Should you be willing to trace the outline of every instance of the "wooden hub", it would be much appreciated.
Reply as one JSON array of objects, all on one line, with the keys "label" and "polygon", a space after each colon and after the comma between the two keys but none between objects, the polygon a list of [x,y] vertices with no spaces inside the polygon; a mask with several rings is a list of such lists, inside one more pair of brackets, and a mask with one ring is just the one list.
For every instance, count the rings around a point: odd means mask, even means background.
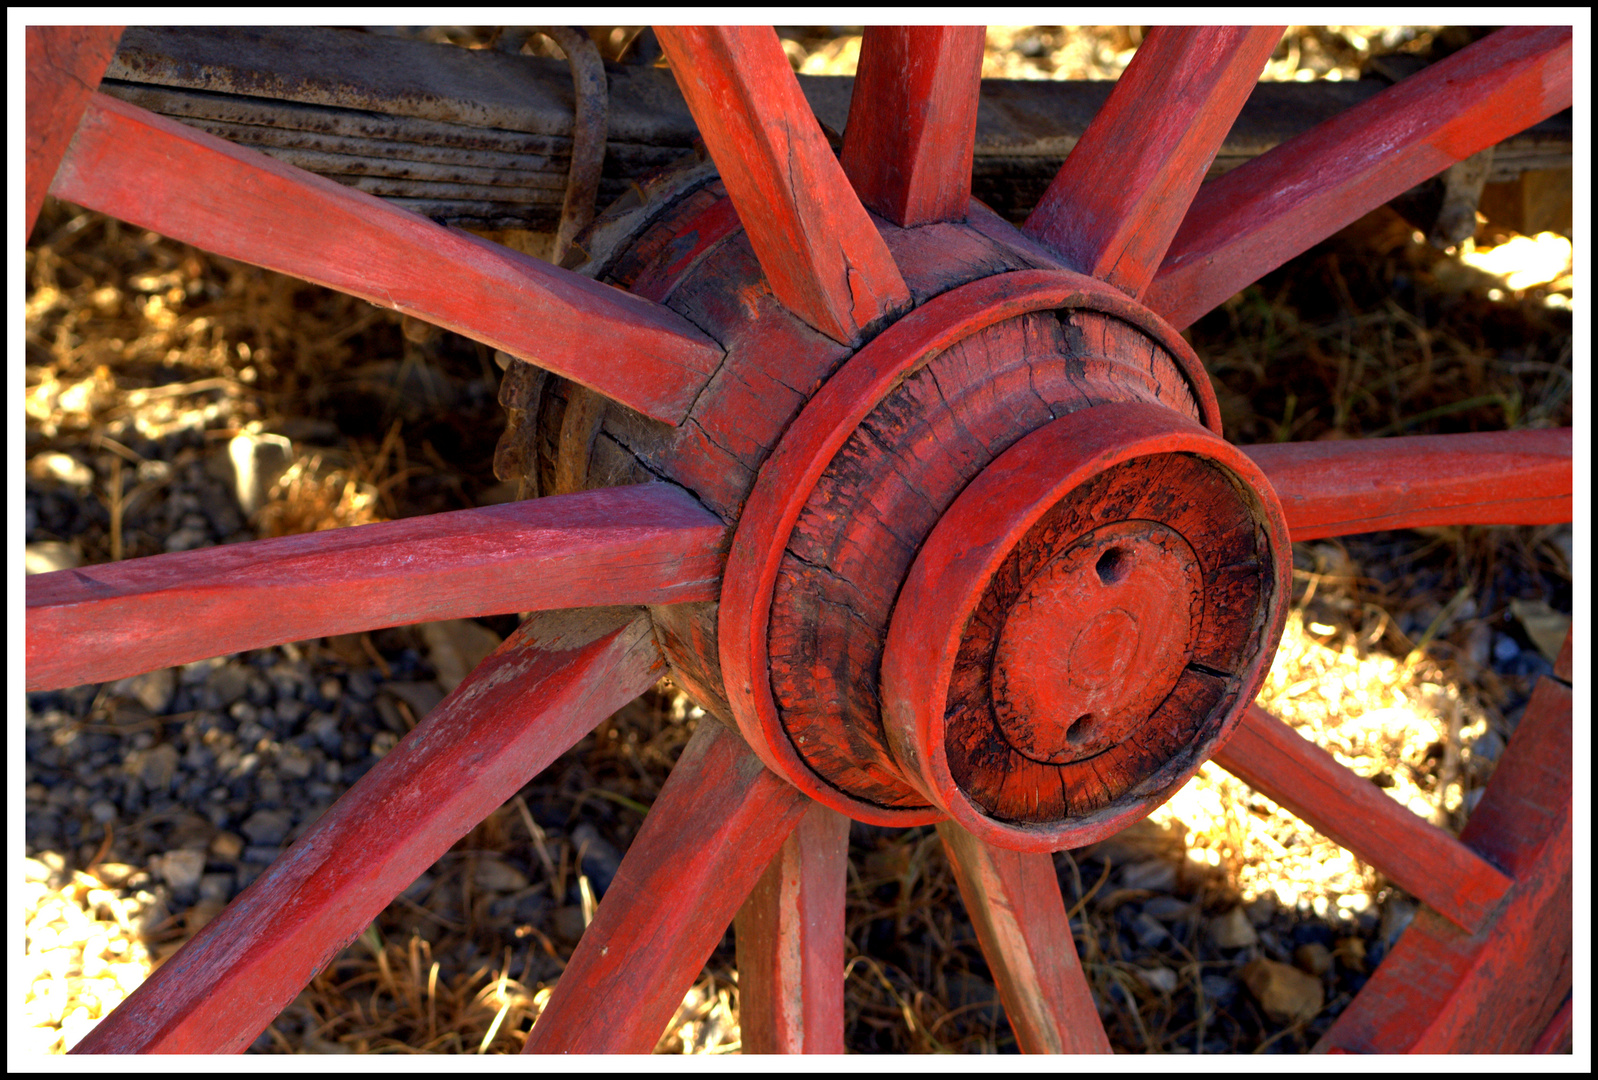
[{"label": "wooden hub", "polygon": [[[675,678],[716,715],[736,725],[766,765],[817,800],[867,823],[913,826],[953,816],[979,835],[1010,847],[1058,848],[1150,809],[1201,762],[1252,695],[1280,632],[1288,545],[1274,496],[1256,468],[1219,438],[1219,411],[1202,366],[1180,335],[1120,290],[1063,267],[976,204],[969,221],[903,229],[875,221],[910,291],[912,304],[849,345],[819,334],[776,304],[720,185],[683,172],[663,206],[647,197],[626,213],[655,215],[639,229],[619,215],[589,238],[602,277],[671,306],[726,347],[727,358],[683,425],[655,427],[619,410],[586,415],[587,392],[567,387],[561,408],[541,408],[546,476],[582,475],[566,461],[586,461],[588,486],[666,477],[683,485],[734,528],[719,604],[656,608],[654,619]],[[1001,499],[974,496],[1038,438],[1060,444],[1026,475],[999,482]],[[929,593],[915,593],[918,572],[936,550],[962,571]]]},{"label": "wooden hub", "polygon": [[[999,617],[1002,626],[990,659],[993,714],[1006,742],[1032,761],[1056,764],[1090,759],[1125,741],[1146,722],[1156,706],[1169,695],[1192,655],[1193,637],[1202,616],[1202,576],[1196,554],[1178,532],[1157,522],[1131,521],[1096,528],[1050,558],[1016,591],[1013,579],[990,580],[980,608]],[[967,629],[991,644],[991,617]]]},{"label": "wooden hub", "polygon": [[1285,615],[1287,540],[1269,488],[1246,457],[1207,431],[1161,407],[1133,402],[1086,408],[1046,425],[1017,442],[968,485],[937,523],[918,554],[897,600],[882,661],[883,719],[893,751],[919,789],[973,833],[1006,846],[1050,850],[1092,842],[1148,812],[1183,783],[1227,734],[1256,690]]}]

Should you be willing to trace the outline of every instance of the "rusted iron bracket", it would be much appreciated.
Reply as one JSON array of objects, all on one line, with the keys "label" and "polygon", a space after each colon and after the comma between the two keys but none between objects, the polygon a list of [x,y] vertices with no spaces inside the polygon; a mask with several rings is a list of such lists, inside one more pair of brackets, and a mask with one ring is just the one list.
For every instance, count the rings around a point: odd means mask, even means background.
[{"label": "rusted iron bracket", "polygon": [[[134,27],[126,30],[102,88],[105,92],[452,224],[486,228],[557,229],[571,174],[575,105],[572,72],[558,60],[452,47],[346,30],[320,28]],[[1107,96],[1113,83],[984,80],[978,118],[972,192],[1012,221],[1026,216]],[[604,161],[596,197],[602,206],[623,194],[631,182],[689,152],[698,131],[668,69],[605,63],[609,102]],[[1386,83],[1375,79],[1337,83],[1264,83],[1254,91],[1215,159],[1209,175],[1221,174],[1382,90]],[[1496,146],[1486,182],[1510,181],[1528,170],[1569,167],[1573,126],[1568,111]],[[840,131],[845,128],[854,79],[834,76],[800,76],[799,83],[822,125]]]}]

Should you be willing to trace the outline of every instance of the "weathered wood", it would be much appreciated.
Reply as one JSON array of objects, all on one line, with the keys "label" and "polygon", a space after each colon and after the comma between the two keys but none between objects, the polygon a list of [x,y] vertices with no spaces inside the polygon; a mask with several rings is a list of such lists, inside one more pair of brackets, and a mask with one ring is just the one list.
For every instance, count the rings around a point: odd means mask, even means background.
[{"label": "weathered wood", "polygon": [[970,198],[978,98],[985,36],[983,27],[866,27],[840,161],[863,204],[901,227],[964,220]]},{"label": "weathered wood", "polygon": [[[1025,851],[1050,851],[1097,841],[1144,815],[1190,777],[1232,727],[1260,684],[1285,619],[1290,559],[1285,527],[1260,490],[1264,479],[1237,450],[1174,411],[1133,399],[1070,412],[1019,439],[958,492],[918,550],[896,598],[881,657],[881,717],[894,757],[921,792],[969,832],[989,843]],[[1014,623],[1036,624],[1044,639],[1018,645]]]},{"label": "weathered wood", "polygon": [[1023,1053],[1111,1053],[1111,1049],[1077,953],[1051,855],[1044,853],[1024,853],[988,846],[951,821],[939,822],[938,832],[1018,1044]]},{"label": "weathered wood", "polygon": [[1568,428],[1257,445],[1240,448],[1266,473],[1276,491],[1294,541],[1388,529],[1464,524],[1546,524],[1572,521],[1573,430]]},{"label": "weathered wood", "polygon": [[1528,1051],[1533,1054],[1565,1054],[1573,1052],[1573,998],[1567,994],[1564,1004]]},{"label": "weathered wood", "polygon": [[41,205],[82,116],[115,51],[124,27],[29,26],[25,27],[25,106],[26,122],[25,231],[31,233]]},{"label": "weathered wood", "polygon": [[680,87],[732,199],[773,292],[784,305],[820,331],[841,342],[854,343],[867,328],[909,306],[910,296],[898,271],[810,111],[774,31],[768,27],[661,27],[656,30]]},{"label": "weathered wood", "polygon": [[[274,154],[277,145],[344,153],[340,176],[389,176],[413,163],[433,163],[438,148],[456,147],[477,152],[462,165],[493,156],[514,158],[524,184],[506,188],[496,201],[390,196],[414,211],[462,225],[554,229],[569,165],[572,108],[570,71],[564,61],[431,44],[350,30],[313,27],[182,27],[129,27],[101,90],[162,114],[185,119],[231,139],[210,120],[246,128],[250,136],[236,140]],[[973,192],[1015,222],[1026,217],[1116,84],[1102,81],[989,80],[982,84],[974,160]],[[610,132],[601,184],[601,206],[628,192],[630,183],[688,152],[698,132],[668,69],[608,64]],[[1382,80],[1322,82],[1261,83],[1250,97],[1210,167],[1216,177],[1382,91]],[[1569,169],[1572,127],[1568,111],[1496,145],[1490,181],[1511,181],[1529,169]],[[854,79],[842,76],[799,76],[798,82],[820,121],[844,133]]]},{"label": "weathered wood", "polygon": [[1135,298],[1143,295],[1226,135],[1285,28],[1269,27],[1155,27],[1148,33],[1105,103],[1026,222],[1024,229],[1056,248],[1073,268],[1119,287]]},{"label": "weathered wood", "polygon": [[646,616],[634,609],[539,614],[526,622],[230,905],[162,966],[76,1046],[74,1053],[241,1053],[292,998],[394,898],[476,824],[607,716],[653,684],[663,669]]},{"label": "weathered wood", "polygon": [[1504,902],[1472,934],[1461,930],[1430,908],[1422,908],[1364,988],[1317,1044],[1316,1050],[1355,1053],[1521,1053],[1530,1051],[1559,1013],[1571,990],[1573,945],[1572,690],[1545,677],[1538,682],[1521,721],[1460,839],[1515,880]]},{"label": "weathered wood", "polygon": [[707,718],[696,730],[634,839],[594,919],[585,932],[525,1044],[524,1053],[646,1053],[652,1049],[760,875],[810,805],[798,791],[764,768],[736,733]]},{"label": "weathered wood", "polygon": [[461,232],[450,230],[376,198],[103,95],[95,95],[51,190],[58,196],[221,254],[343,291],[458,332],[577,381],[660,420],[678,422],[721,359],[721,347],[676,315],[657,305]]},{"label": "weathered wood", "polygon": [[717,596],[724,526],[673,485],[648,484],[202,549],[27,577],[27,687],[45,689],[111,679],[193,660],[296,640],[424,621],[572,607],[686,602]]},{"label": "weathered wood", "polygon": [[1411,186],[1571,105],[1572,28],[1568,27],[1507,27],[1405,80],[1200,189],[1145,298],[1151,307],[1178,328],[1185,327],[1245,286]]},{"label": "weathered wood", "polygon": [[[1143,344],[1141,354],[1125,362],[1094,358],[1092,366],[1154,401],[1186,384],[1193,412],[1214,423],[1213,395],[1189,347],[1109,286],[1067,271],[1023,270],[991,276],[941,293],[879,335],[818,389],[766,460],[739,520],[720,608],[719,648],[729,701],[747,739],[769,765],[816,799],[861,819],[881,824],[913,824],[928,814],[912,788],[897,780],[872,707],[857,716],[851,710],[803,709],[820,723],[852,725],[848,738],[837,731],[794,747],[803,731],[788,735],[766,659],[774,593],[796,522],[841,448],[853,438],[858,425],[927,358],[948,351],[966,396],[991,427],[976,467],[1019,436],[1014,426],[1024,418],[1006,413],[1009,401],[1023,402],[1039,424],[1054,417],[1030,388],[1026,364],[1014,369],[1002,393],[984,385],[1008,348],[955,350],[950,347],[1004,321],[1055,308],[1084,309],[1071,317],[1124,322]],[[1074,408],[1089,402],[1051,334],[1062,333],[1053,317],[1039,317],[1047,330],[1037,349],[1056,352],[1047,393]],[[880,535],[882,548],[856,549],[881,595],[892,596],[891,574],[873,565],[874,551],[892,564],[913,555],[915,540],[894,541],[892,527]],[[821,781],[802,752],[829,756],[832,766],[853,768],[867,798],[840,795],[842,783]],[[938,382],[922,377],[898,412],[938,402]],[[806,683],[824,665],[807,664],[794,655],[795,678],[784,682],[807,696]],[[851,472],[875,480],[887,478],[894,454],[880,452],[884,462]],[[1079,328],[1084,351],[1104,344],[1105,331]],[[923,516],[929,507],[910,481],[904,504]],[[874,664],[850,662],[847,670],[874,673]],[[945,475],[946,496],[951,499],[959,482]],[[945,405],[940,424],[959,426]],[[854,482],[841,474],[839,491],[851,491]],[[905,232],[962,228],[945,224]],[[880,646],[879,637],[867,633],[872,651]]]},{"label": "weathered wood", "polygon": [[1215,755],[1215,761],[1254,789],[1277,802],[1469,932],[1483,926],[1511,883],[1507,877],[1454,837],[1408,810],[1367,780],[1338,763],[1333,756],[1257,705],[1252,705],[1231,738]]},{"label": "weathered wood", "polygon": [[844,1053],[844,924],[850,818],[812,801],[804,816],[768,866],[735,918],[739,980],[739,1021],[743,1054],[810,1053]]}]

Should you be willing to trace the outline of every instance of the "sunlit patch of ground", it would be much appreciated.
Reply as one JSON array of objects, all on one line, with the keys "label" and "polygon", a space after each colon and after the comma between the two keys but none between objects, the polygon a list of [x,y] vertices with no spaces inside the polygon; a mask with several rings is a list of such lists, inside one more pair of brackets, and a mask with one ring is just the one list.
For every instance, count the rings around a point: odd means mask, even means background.
[{"label": "sunlit patch of ground", "polygon": [[[1401,659],[1372,650],[1351,631],[1305,620],[1301,610],[1291,612],[1281,645],[1257,701],[1359,776],[1375,783],[1402,806],[1436,824],[1457,831],[1492,767],[1473,750],[1488,731],[1488,719],[1478,705],[1426,658]],[[1190,859],[1223,868],[1245,902],[1271,892],[1283,906],[1291,909],[1306,899],[1317,916],[1356,914],[1373,907],[1386,884],[1377,873],[1273,801],[1256,792],[1211,761],[1185,788],[1152,815],[1153,821],[1186,829]]]}]

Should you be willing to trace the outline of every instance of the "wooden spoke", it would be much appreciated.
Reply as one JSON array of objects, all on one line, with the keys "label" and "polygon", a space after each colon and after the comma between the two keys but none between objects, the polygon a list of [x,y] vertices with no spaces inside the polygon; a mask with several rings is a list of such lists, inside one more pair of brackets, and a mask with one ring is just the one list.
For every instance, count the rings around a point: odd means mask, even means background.
[{"label": "wooden spoke", "polygon": [[1423,907],[1364,988],[1323,1037],[1316,1050],[1355,1053],[1522,1053],[1551,1048],[1561,1042],[1560,1015],[1572,985],[1573,926],[1572,741],[1572,689],[1546,676],[1537,683],[1525,713],[1460,839],[1505,870],[1516,882],[1505,903],[1472,934],[1461,930],[1432,910]]},{"label": "wooden spoke", "polygon": [[1146,296],[1146,303],[1180,330],[1262,275],[1410,187],[1571,105],[1572,28],[1566,27],[1507,27],[1388,89],[1356,107],[1280,145],[1200,189]]},{"label": "wooden spoke", "polygon": [[724,526],[677,487],[646,484],[202,549],[27,577],[27,687],[47,689],[112,679],[193,660],[296,640],[416,622],[558,608],[712,600],[718,595]]},{"label": "wooden spoke", "polygon": [[841,165],[865,206],[902,227],[965,219],[970,198],[977,111],[985,33],[981,26],[941,27],[866,27],[842,148]]},{"label": "wooden spoke", "polygon": [[524,1047],[526,1053],[647,1053],[652,1049],[742,903],[810,804],[800,792],[767,770],[737,735],[708,717],[700,725],[660,793]]},{"label": "wooden spoke", "polygon": [[1111,1053],[1111,1049],[1076,952],[1051,855],[1044,853],[1024,853],[988,846],[951,821],[942,821],[937,827],[1018,1044],[1025,1053]]},{"label": "wooden spoke", "polygon": [[1277,27],[1155,27],[1147,36],[1108,98],[1025,223],[1024,229],[1056,248],[1073,268],[1115,285],[1137,299],[1147,289],[1203,178],[1285,28]]},{"label": "wooden spoke", "polygon": [[909,292],[885,245],[848,182],[800,88],[772,27],[658,27],[656,32],[703,139],[719,170],[776,299],[812,326],[840,342],[853,343],[870,324],[909,306]]},{"label": "wooden spoke", "polygon": [[30,234],[48,189],[88,103],[111,60],[124,27],[28,26],[25,31],[26,91],[26,230]]},{"label": "wooden spoke", "polygon": [[679,422],[720,361],[722,349],[684,319],[664,307],[431,221],[371,196],[102,94],[95,94],[50,190],[60,197],[223,255],[290,274],[429,321],[577,381],[656,419]]},{"label": "wooden spoke", "polygon": [[1213,759],[1251,787],[1274,800],[1469,932],[1483,925],[1511,882],[1494,866],[1457,839],[1409,811],[1371,783],[1348,770],[1331,755],[1258,706],[1250,706],[1235,733]]},{"label": "wooden spoke", "polygon": [[843,1020],[844,915],[850,818],[814,802],[765,870],[736,917],[740,1033],[743,1054],[844,1053]]},{"label": "wooden spoke", "polygon": [[232,904],[154,973],[75,1048],[74,1053],[215,1053],[243,1051],[294,996],[394,898],[474,825],[611,713],[653,684],[664,669],[646,615],[615,610],[554,613],[532,617],[346,794]]},{"label": "wooden spoke", "polygon": [[1573,461],[1572,428],[1259,445],[1241,448],[1267,475],[1282,505],[1292,539],[1296,541],[1386,529],[1455,524],[1546,524],[1572,521]]}]

